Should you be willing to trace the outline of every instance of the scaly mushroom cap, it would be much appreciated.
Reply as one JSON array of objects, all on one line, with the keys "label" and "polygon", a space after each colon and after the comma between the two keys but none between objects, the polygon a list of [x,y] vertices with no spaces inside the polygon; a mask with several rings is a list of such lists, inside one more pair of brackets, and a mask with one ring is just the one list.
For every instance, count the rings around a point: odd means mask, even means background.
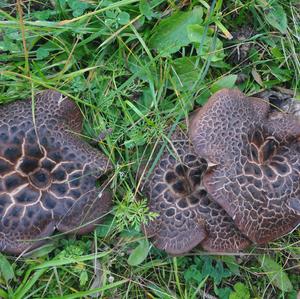
[{"label": "scaly mushroom cap", "polygon": [[300,146],[299,141],[300,125],[291,115],[280,113],[269,113],[269,104],[261,99],[247,97],[237,90],[229,90],[225,89],[212,96],[204,107],[193,116],[190,123],[190,135],[196,153],[211,162],[217,164],[206,173],[203,179],[205,187],[211,195],[213,200],[220,204],[233,219],[241,232],[254,242],[262,244],[275,239],[292,230],[300,223],[300,182],[299,178],[300,166]]},{"label": "scaly mushroom cap", "polygon": [[293,99],[293,95],[292,91],[283,89],[282,91],[278,87],[278,91],[272,90],[265,90],[258,93],[253,96],[260,98],[261,98],[269,102],[270,104],[270,110],[273,111],[278,111],[287,113],[294,116],[299,122],[300,120],[300,101],[294,98]]},{"label": "scaly mushroom cap", "polygon": [[0,247],[0,251],[17,254],[40,245],[42,239],[52,234],[56,227],[61,233],[74,230],[78,233],[88,232],[93,229],[95,223],[109,210],[111,203],[111,196],[104,186],[96,188],[95,184],[97,179],[111,167],[106,157],[101,153],[80,139],[74,132],[80,133],[82,125],[82,116],[77,106],[71,100],[56,91],[46,91],[36,94],[34,104],[35,112],[32,116],[32,101],[19,101],[0,107]]},{"label": "scaly mushroom cap", "polygon": [[206,161],[196,156],[186,136],[178,129],[171,139],[173,151],[169,151],[166,149],[158,163],[148,178],[146,173],[144,176],[142,191],[148,198],[150,211],[158,213],[158,217],[149,223],[144,229],[145,233],[148,237],[152,237],[155,246],[166,251],[167,253],[175,255],[182,254],[189,251],[200,243],[204,249],[217,252],[236,251],[240,250],[249,245],[249,241],[244,237],[235,228],[232,220],[225,211],[218,204],[211,201],[210,197],[201,185],[202,175],[207,170],[207,165]]}]

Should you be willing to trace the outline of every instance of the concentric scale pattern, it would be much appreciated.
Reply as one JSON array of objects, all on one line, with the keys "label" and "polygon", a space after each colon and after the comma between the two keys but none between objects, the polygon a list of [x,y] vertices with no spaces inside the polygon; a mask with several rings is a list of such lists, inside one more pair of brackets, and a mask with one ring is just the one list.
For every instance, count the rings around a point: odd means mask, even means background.
[{"label": "concentric scale pattern", "polygon": [[[0,106],[0,240],[0,251],[17,254],[40,245],[44,238],[52,234],[55,228],[62,232],[75,231],[79,233],[87,232],[93,229],[94,225],[109,209],[111,205],[111,195],[106,186],[96,187],[96,180],[111,168],[107,158],[100,152],[90,146],[78,137],[82,126],[82,119],[80,111],[73,102],[58,92],[52,91],[45,91],[36,95],[34,104],[30,101],[20,101],[7,105]],[[35,115],[31,113],[34,106]]]},{"label": "concentric scale pattern", "polygon": [[200,243],[204,249],[211,251],[236,251],[244,248],[250,243],[235,227],[233,221],[224,210],[216,203],[211,200],[210,196],[202,186],[202,177],[207,168],[207,164],[205,160],[197,157],[187,137],[178,129],[171,139],[173,151],[166,149],[162,157],[148,178],[145,172],[144,177],[142,191],[149,199],[149,206],[151,211],[158,213],[158,217],[147,225],[144,230],[147,236],[152,237],[154,244],[159,248],[173,255],[181,254],[190,250]]},{"label": "concentric scale pattern", "polygon": [[232,218],[240,231],[255,243],[263,244],[279,237],[293,230],[300,222],[300,145],[299,141],[300,129],[299,121],[291,115],[278,112],[270,112],[268,103],[260,99],[247,97],[237,90],[222,90],[210,98],[209,102],[191,119],[190,126],[191,140],[198,155],[215,164],[205,175],[203,179],[205,188],[212,197],[212,200],[221,205]]}]

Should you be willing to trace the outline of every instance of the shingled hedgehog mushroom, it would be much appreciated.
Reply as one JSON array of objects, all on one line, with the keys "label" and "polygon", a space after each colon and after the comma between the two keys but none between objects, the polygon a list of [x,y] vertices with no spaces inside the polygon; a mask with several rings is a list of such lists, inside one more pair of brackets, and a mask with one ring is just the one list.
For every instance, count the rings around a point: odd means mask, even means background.
[{"label": "shingled hedgehog mushroom", "polygon": [[211,163],[215,164],[203,177],[204,186],[215,202],[222,206],[234,221],[239,230],[254,243],[263,244],[275,239],[289,232],[300,224],[300,144],[299,140],[300,128],[299,121],[291,115],[278,112],[270,112],[268,103],[260,99],[247,97],[237,90],[229,90],[225,89],[213,95],[205,105],[192,119],[190,125],[190,135],[196,154],[202,157]]},{"label": "shingled hedgehog mushroom", "polygon": [[[40,246],[44,239],[52,234],[56,228],[60,232],[74,231],[78,233],[85,233],[91,231],[102,216],[109,211],[111,204],[111,194],[104,185],[96,188],[96,180],[111,168],[109,161],[102,153],[95,149],[78,137],[82,126],[82,117],[80,111],[73,101],[57,92],[51,90],[38,93],[35,97],[33,106],[31,101],[19,101],[0,107],[0,251],[15,254]],[[34,106],[34,114],[31,113]]]},{"label": "shingled hedgehog mushroom", "polygon": [[152,238],[153,242],[157,248],[164,250],[168,253],[174,255],[184,254],[199,244],[206,250],[218,252],[235,251],[241,250],[248,246],[249,242],[235,227],[233,221],[224,210],[216,203],[212,201],[210,196],[202,186],[202,177],[207,168],[207,164],[205,160],[197,157],[191,145],[187,136],[178,128],[171,138],[171,151],[166,149],[152,172],[147,176],[147,170],[144,170],[141,192],[148,197],[150,210],[159,214],[156,218],[143,228],[147,237]]}]

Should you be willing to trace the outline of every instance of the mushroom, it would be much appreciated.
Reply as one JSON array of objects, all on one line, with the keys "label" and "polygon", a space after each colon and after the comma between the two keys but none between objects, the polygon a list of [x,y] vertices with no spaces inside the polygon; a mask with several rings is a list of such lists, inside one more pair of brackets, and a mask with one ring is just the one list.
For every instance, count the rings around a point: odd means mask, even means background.
[{"label": "mushroom", "polygon": [[33,249],[41,245],[46,237],[50,236],[56,229],[61,232],[75,231],[80,234],[91,231],[105,213],[109,211],[111,204],[111,194],[104,183],[101,187],[96,187],[96,181],[111,168],[109,161],[101,152],[93,148],[79,137],[82,125],[82,115],[75,103],[63,95],[55,91],[48,90],[39,93],[35,96],[34,103],[30,101],[19,101],[0,107],[0,251],[16,254]]},{"label": "mushroom", "polygon": [[276,90],[265,90],[257,93],[253,96],[269,101],[270,105],[270,109],[274,111],[279,111],[288,113],[292,115],[298,119],[299,122],[300,120],[300,101],[294,98],[293,97],[293,92],[294,91],[283,88],[278,87],[274,89]]},{"label": "mushroom", "polygon": [[239,230],[253,242],[259,244],[263,244],[275,239],[289,232],[300,224],[300,145],[299,141],[300,129],[300,123],[291,115],[278,112],[270,112],[269,104],[261,99],[248,97],[239,91],[224,89],[213,95],[200,111],[194,115],[190,122],[190,135],[196,154],[206,159],[209,163],[214,164],[206,173],[203,178],[205,188],[215,202],[222,206],[235,223]]},{"label": "mushroom", "polygon": [[144,170],[141,192],[149,198],[149,207],[150,211],[158,213],[157,217],[148,223],[143,229],[146,235],[151,238],[156,247],[163,250],[172,255],[177,255],[185,253],[189,251],[199,244],[205,249],[209,251],[220,252],[229,252],[242,250],[249,245],[249,241],[235,228],[233,221],[224,210],[216,203],[212,201],[210,196],[202,186],[202,177],[207,168],[207,164],[205,160],[196,155],[190,143],[188,138],[178,127],[171,139],[171,143],[172,151],[165,150],[156,166],[147,178],[147,170]]}]

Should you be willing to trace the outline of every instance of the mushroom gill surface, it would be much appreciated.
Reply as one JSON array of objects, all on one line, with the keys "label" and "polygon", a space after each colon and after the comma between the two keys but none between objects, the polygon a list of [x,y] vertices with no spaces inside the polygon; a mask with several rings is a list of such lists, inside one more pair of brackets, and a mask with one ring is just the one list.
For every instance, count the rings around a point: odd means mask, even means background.
[{"label": "mushroom gill surface", "polygon": [[234,221],[240,231],[255,243],[263,244],[279,237],[293,230],[300,222],[300,144],[299,140],[300,128],[299,121],[291,115],[278,112],[270,112],[269,104],[261,99],[248,97],[239,91],[224,89],[212,96],[202,109],[197,112],[190,121],[190,137],[196,153],[210,162],[216,164],[207,171],[203,178],[204,186],[214,201],[222,206]]},{"label": "mushroom gill surface", "polygon": [[155,246],[173,255],[177,255],[185,253],[189,251],[199,244],[205,249],[209,251],[220,252],[229,252],[241,250],[248,246],[250,242],[236,229],[233,221],[225,211],[216,203],[212,201],[210,195],[206,192],[202,186],[202,177],[207,168],[207,164],[205,160],[196,155],[191,145],[187,136],[178,128],[171,138],[171,149],[166,148],[159,161],[155,166],[152,172],[148,175],[146,170],[143,177],[141,191],[148,199],[149,207],[150,211],[158,213],[157,217],[144,227],[145,234],[152,239]]},{"label": "mushroom gill surface", "polygon": [[[111,168],[109,161],[102,153],[95,149],[78,137],[82,126],[82,117],[79,109],[74,102],[58,92],[49,90],[38,93],[35,97],[33,106],[31,101],[18,101],[11,104],[0,106],[0,251],[17,254],[39,246],[43,243],[43,238],[50,236],[56,228],[61,232],[75,231],[79,233],[84,233],[92,230],[94,226],[105,213],[109,211],[111,204],[111,194],[104,185],[96,188],[96,182],[98,178]],[[31,113],[34,106],[34,115]]]}]

